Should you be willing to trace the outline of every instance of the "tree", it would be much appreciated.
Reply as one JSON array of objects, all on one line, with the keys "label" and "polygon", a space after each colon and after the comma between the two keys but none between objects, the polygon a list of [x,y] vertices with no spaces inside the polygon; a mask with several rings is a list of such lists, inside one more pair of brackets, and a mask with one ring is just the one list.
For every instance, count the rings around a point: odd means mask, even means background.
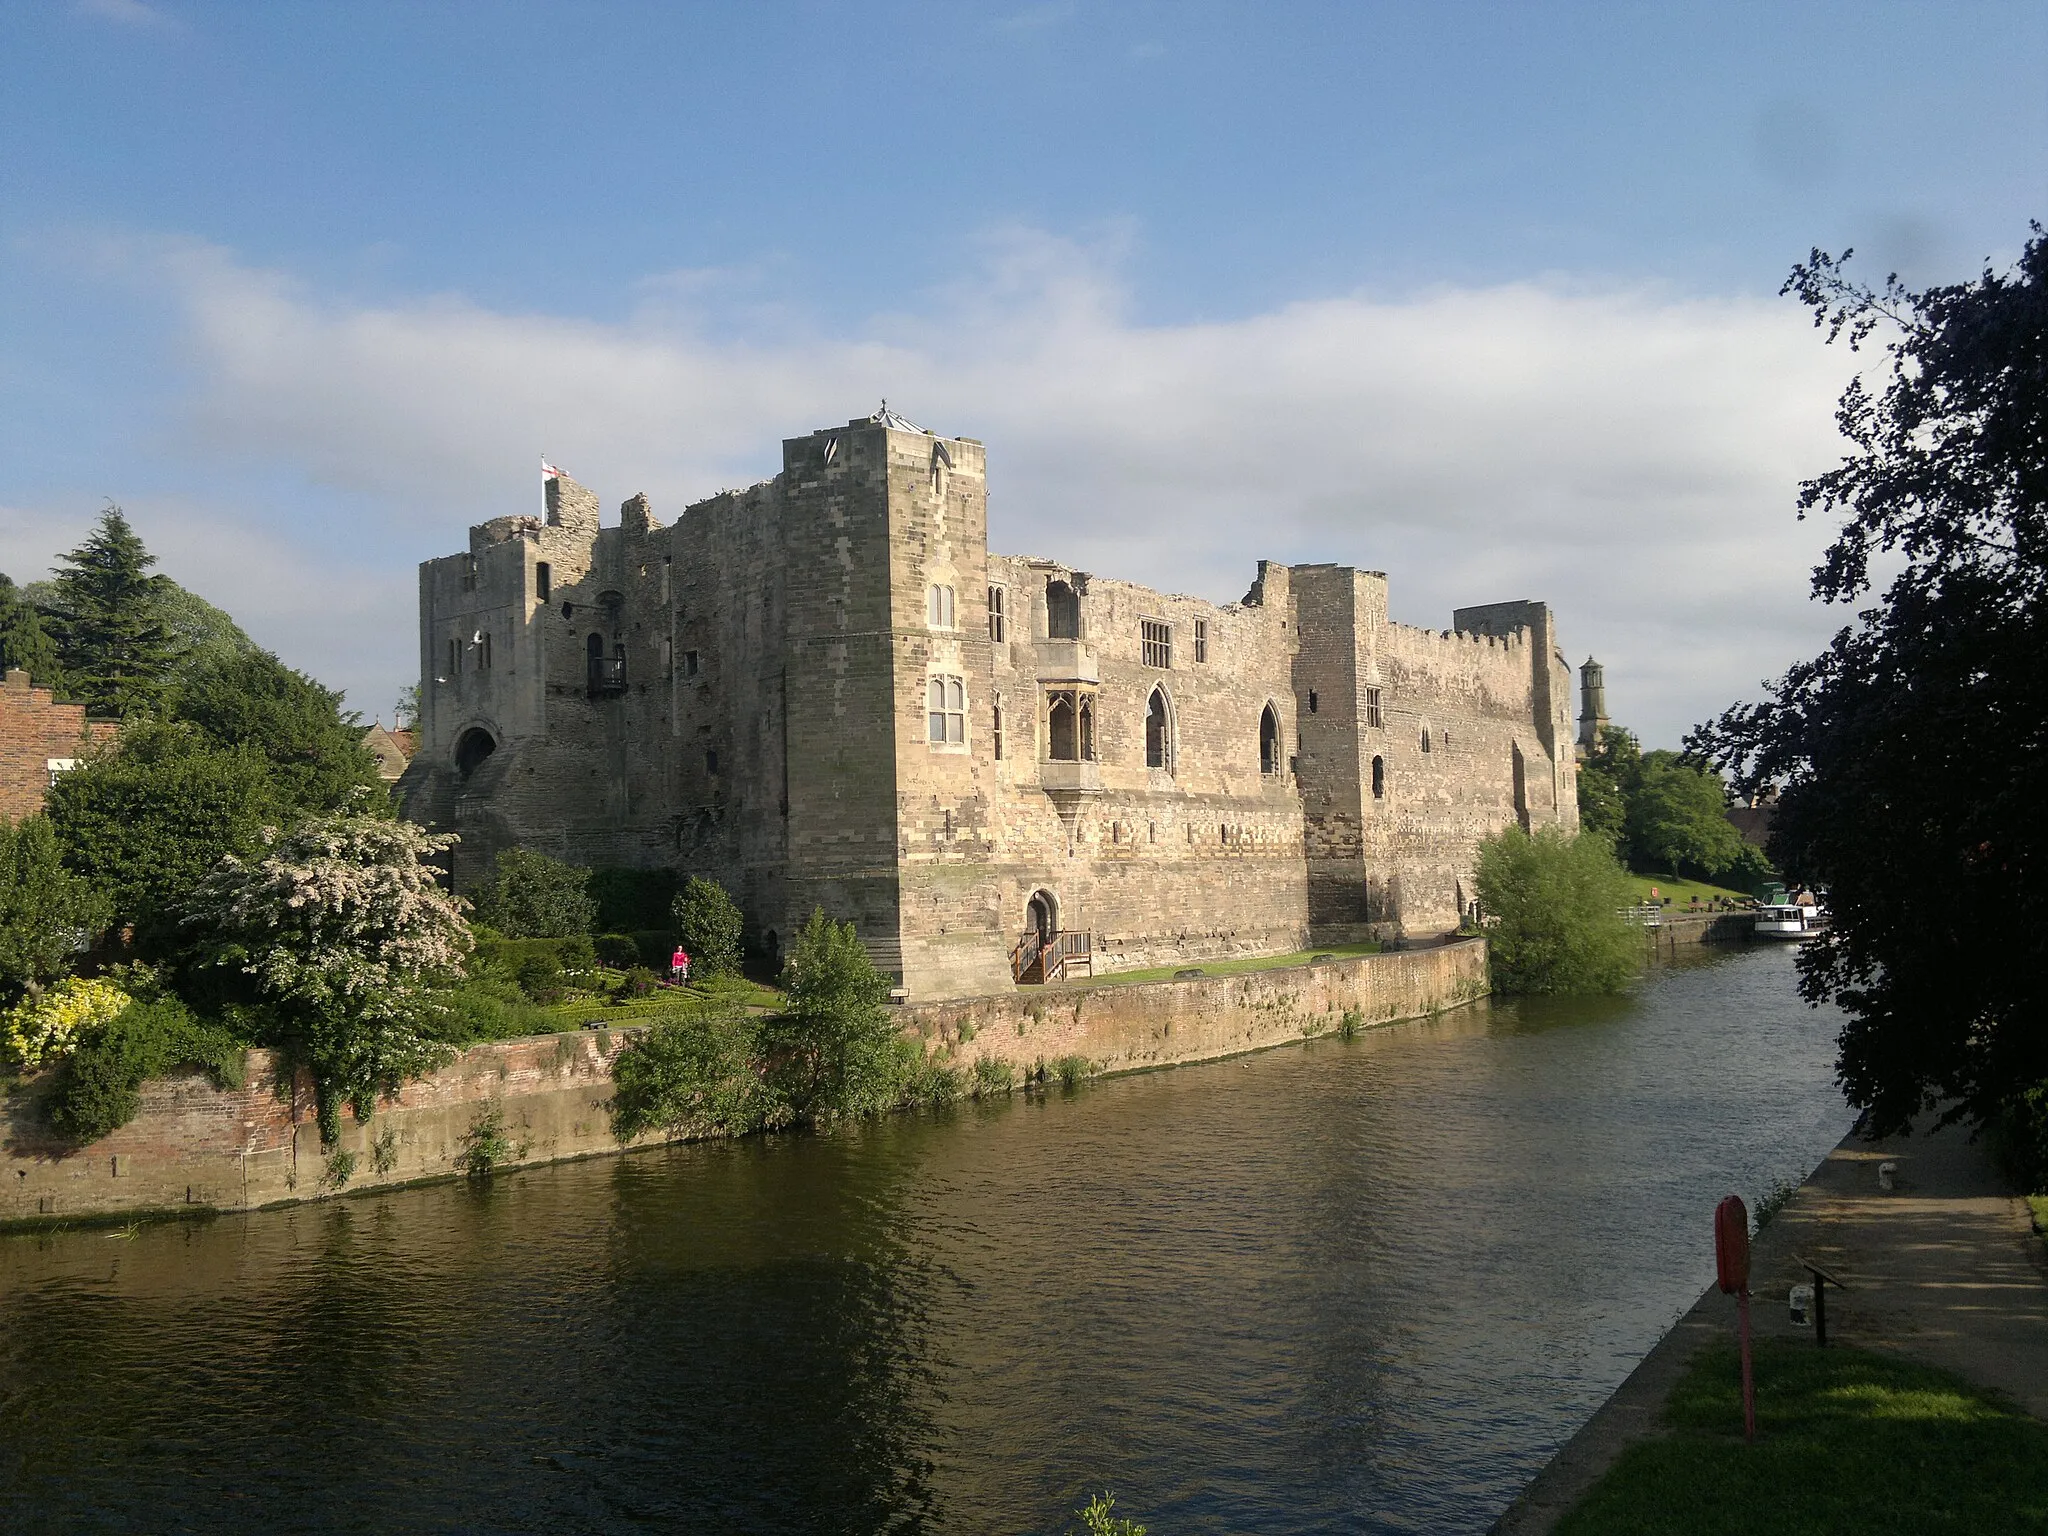
[{"label": "tree", "polygon": [[361,790],[381,787],[375,759],[363,744],[360,717],[342,710],[342,695],[285,666],[274,654],[253,647],[214,654],[185,675],[168,698],[172,712],[221,748],[247,747],[261,754],[271,766],[274,798],[284,814],[331,811],[350,805]]},{"label": "tree", "polygon": [[662,1020],[617,1056],[613,1067],[614,1095],[610,1112],[614,1133],[623,1141],[657,1127],[678,1134],[744,1134],[772,1118],[773,1098],[763,1080],[760,1055],[761,1026],[739,1009],[682,1013]]},{"label": "tree", "polygon": [[589,893],[591,869],[572,866],[531,850],[512,848],[498,854],[495,877],[475,894],[476,919],[510,938],[568,938],[591,933],[597,905]]},{"label": "tree", "polygon": [[1627,802],[1625,828],[1632,861],[1637,868],[1712,879],[1739,863],[1743,842],[1728,818],[1726,788],[1717,774],[1670,751],[1658,750],[1642,756],[1636,785]]},{"label": "tree", "polygon": [[416,683],[407,685],[401,689],[394,705],[394,731],[414,731],[418,729],[420,711],[419,688]]},{"label": "tree", "polygon": [[1581,765],[1578,776],[1578,800],[1582,827],[1614,842],[1617,854],[1626,858],[1625,837],[1628,803],[1640,785],[1642,756],[1634,734],[1618,726],[1604,726],[1594,747]]},{"label": "tree", "polygon": [[149,721],[127,728],[114,746],[100,748],[76,768],[59,776],[48,794],[47,813],[67,866],[105,896],[110,923],[133,926],[144,953],[159,954],[177,946],[177,909],[199,880],[224,857],[258,847],[263,829],[282,817],[269,762],[249,747],[218,747],[191,725]]},{"label": "tree", "polygon": [[25,992],[48,985],[66,972],[107,919],[111,905],[90,882],[64,868],[53,827],[46,817],[34,816],[11,825],[0,820],[0,1002],[11,1002]]},{"label": "tree", "polygon": [[692,876],[674,899],[672,914],[681,945],[691,958],[693,977],[710,978],[739,972],[744,919],[737,905],[719,883]]},{"label": "tree", "polygon": [[1584,994],[1620,991],[1642,968],[1643,936],[1619,915],[1634,899],[1632,883],[1605,841],[1592,832],[1571,836],[1554,826],[1541,826],[1532,834],[1513,824],[1480,843],[1475,885],[1487,928],[1490,962],[1496,988],[1502,992]]},{"label": "tree", "polygon": [[[1945,1119],[1993,1123],[2048,1079],[2048,1031],[2042,1027],[2043,976],[2048,974],[2048,838],[2048,630],[2048,241],[2038,223],[2015,268],[1962,284],[1909,292],[1892,276],[1879,291],[1851,281],[1841,260],[1816,250],[1786,282],[1833,341],[1859,348],[1882,325],[1890,365],[1877,383],[1852,382],[1836,413],[1851,450],[1838,467],[1800,486],[1798,513],[1843,519],[1812,584],[1818,600],[1867,603],[1818,656],[1791,668],[1760,703],[1737,705],[1689,736],[1687,746],[1732,770],[1745,793],[1780,784],[1769,853],[1790,879],[1826,888],[1834,925],[1798,955],[1803,994],[1844,1008],[1837,1073],[1872,1135],[1903,1131],[1917,1112],[1940,1105]],[[1873,597],[1872,562],[1891,573]]]},{"label": "tree", "polygon": [[61,691],[62,679],[55,642],[46,630],[38,610],[7,576],[0,574],[0,670],[19,668],[29,671],[31,682],[37,686]]},{"label": "tree", "polygon": [[781,980],[789,1002],[784,1012],[763,1022],[761,1047],[769,1068],[770,1083],[795,1119],[813,1121],[875,1112],[891,1102],[917,1050],[900,1033],[887,1011],[890,979],[876,969],[851,924],[836,924],[815,910],[793,946]]},{"label": "tree", "polygon": [[270,836],[260,857],[228,857],[197,886],[186,906],[186,921],[197,941],[200,967],[243,980],[274,1021],[267,1037],[313,1071],[323,1142],[338,1139],[340,1104],[351,1103],[359,1119],[370,1115],[373,1099],[445,1060],[447,1049],[433,1038],[433,989],[457,979],[469,939],[459,900],[439,889],[432,860],[453,842],[403,823],[361,813],[312,818],[290,833]]},{"label": "tree", "polygon": [[96,529],[81,546],[60,558],[63,566],[54,583],[52,625],[69,689],[93,710],[124,717],[156,709],[168,684],[179,651],[161,610],[166,578],[147,574],[156,562],[117,505],[108,505]]}]

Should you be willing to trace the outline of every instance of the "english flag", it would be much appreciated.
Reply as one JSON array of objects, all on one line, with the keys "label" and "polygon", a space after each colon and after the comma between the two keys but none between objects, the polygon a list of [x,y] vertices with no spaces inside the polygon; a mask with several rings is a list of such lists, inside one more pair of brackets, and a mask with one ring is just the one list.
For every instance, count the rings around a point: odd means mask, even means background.
[{"label": "english flag", "polygon": [[557,466],[551,464],[543,457],[541,463],[541,468],[544,479],[566,478],[566,472]]}]

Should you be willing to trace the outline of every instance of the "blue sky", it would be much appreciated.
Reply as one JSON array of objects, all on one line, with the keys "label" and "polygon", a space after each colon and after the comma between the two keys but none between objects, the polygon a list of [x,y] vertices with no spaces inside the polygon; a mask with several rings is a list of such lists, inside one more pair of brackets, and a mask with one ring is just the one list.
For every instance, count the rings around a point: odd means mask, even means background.
[{"label": "blue sky", "polygon": [[1222,599],[1241,593],[1256,558],[1337,559],[1389,569],[1397,618],[1441,626],[1455,602],[1547,596],[1573,651],[1602,654],[1616,712],[1661,744],[1812,646],[1839,618],[1803,600],[1820,531],[1792,523],[1793,482],[1832,456],[1831,407],[1850,360],[1823,349],[1776,287],[1808,246],[1857,246],[1871,275],[1952,281],[2013,253],[2048,199],[2048,5],[1661,6],[805,5],[15,3],[0,11],[0,437],[14,470],[0,496],[0,570],[31,580],[115,497],[178,576],[375,714],[414,666],[412,563],[461,546],[465,523],[535,501],[533,459],[546,451],[615,504],[642,488],[664,509],[773,471],[779,438],[892,401],[929,425],[989,440],[995,543]]}]

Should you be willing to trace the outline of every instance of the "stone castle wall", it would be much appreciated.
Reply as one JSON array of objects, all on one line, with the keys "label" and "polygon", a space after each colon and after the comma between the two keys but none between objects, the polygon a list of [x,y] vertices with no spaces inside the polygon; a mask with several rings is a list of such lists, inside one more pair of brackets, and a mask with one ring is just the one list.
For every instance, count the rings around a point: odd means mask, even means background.
[{"label": "stone castle wall", "polygon": [[[672,867],[733,889],[762,942],[783,942],[815,906],[852,922],[912,999],[996,994],[1012,987],[1010,954],[1041,905],[1065,932],[1091,934],[1100,968],[1277,952],[1371,934],[1448,932],[1469,905],[1474,844],[1509,820],[1577,822],[1564,667],[1548,610],[1531,602],[1460,611],[1457,632],[1417,630],[1388,621],[1385,576],[1338,566],[1262,566],[1244,601],[1219,605],[1091,575],[1054,561],[988,553],[984,447],[880,416],[786,441],[775,479],[697,504],[663,528],[638,496],[600,530],[595,495],[565,478],[549,481],[546,518],[501,518],[472,530],[470,550],[422,566],[422,743],[404,784],[409,815],[462,836],[453,867],[458,889],[484,878],[498,849],[518,843],[578,862]],[[1057,746],[1054,711],[1086,708],[1086,742]],[[946,715],[933,739],[933,687]]]},{"label": "stone castle wall", "polygon": [[[496,1114],[509,1149],[503,1167],[624,1151],[608,1124],[614,1062],[635,1031],[611,1029],[477,1045],[440,1072],[409,1084],[361,1124],[344,1112],[339,1143],[321,1147],[309,1081],[280,1082],[281,1064],[273,1052],[250,1051],[244,1087],[218,1091],[197,1073],[145,1084],[141,1112],[127,1127],[82,1148],[52,1139],[44,1127],[40,1096],[49,1079],[0,1099],[0,1224],[125,1217],[166,1212],[251,1209],[461,1173],[466,1139],[485,1116]],[[1484,994],[1486,946],[1472,942],[1236,976],[1150,984],[1053,986],[964,1003],[911,1006],[899,1011],[903,1028],[944,1059],[965,1068],[981,1057],[1011,1062],[1022,1071],[1083,1054],[1104,1071],[1119,1071],[1205,1060],[1334,1032],[1346,1022],[1377,1024],[1451,1008]],[[651,1134],[630,1145],[652,1144],[667,1138]]]}]

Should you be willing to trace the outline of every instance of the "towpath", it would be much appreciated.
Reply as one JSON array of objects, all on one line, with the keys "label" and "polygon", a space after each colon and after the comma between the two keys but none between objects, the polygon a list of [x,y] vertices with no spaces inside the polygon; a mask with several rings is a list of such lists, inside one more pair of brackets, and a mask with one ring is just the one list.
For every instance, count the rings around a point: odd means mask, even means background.
[{"label": "towpath", "polygon": [[[1874,1143],[1845,1138],[1758,1237],[1752,1262],[1753,1320],[1759,1336],[1811,1338],[1811,1330],[1791,1325],[1786,1300],[1790,1286],[1807,1278],[1795,1255],[1816,1261],[1851,1288],[1827,1296],[1829,1342],[1895,1352],[2000,1392],[2034,1415],[2048,1420],[2048,1249],[2031,1230],[2025,1204],[2007,1193],[1966,1131],[1952,1129]],[[1694,1353],[1710,1340],[1734,1336],[1735,1302],[1711,1287],[1494,1526],[1494,1536],[1543,1536],[1632,1443],[1661,1433],[1661,1406]],[[1879,1167],[1896,1163],[1893,1190],[1880,1188]],[[1702,1242],[1710,1241],[1711,1213],[1702,1212]]]}]

